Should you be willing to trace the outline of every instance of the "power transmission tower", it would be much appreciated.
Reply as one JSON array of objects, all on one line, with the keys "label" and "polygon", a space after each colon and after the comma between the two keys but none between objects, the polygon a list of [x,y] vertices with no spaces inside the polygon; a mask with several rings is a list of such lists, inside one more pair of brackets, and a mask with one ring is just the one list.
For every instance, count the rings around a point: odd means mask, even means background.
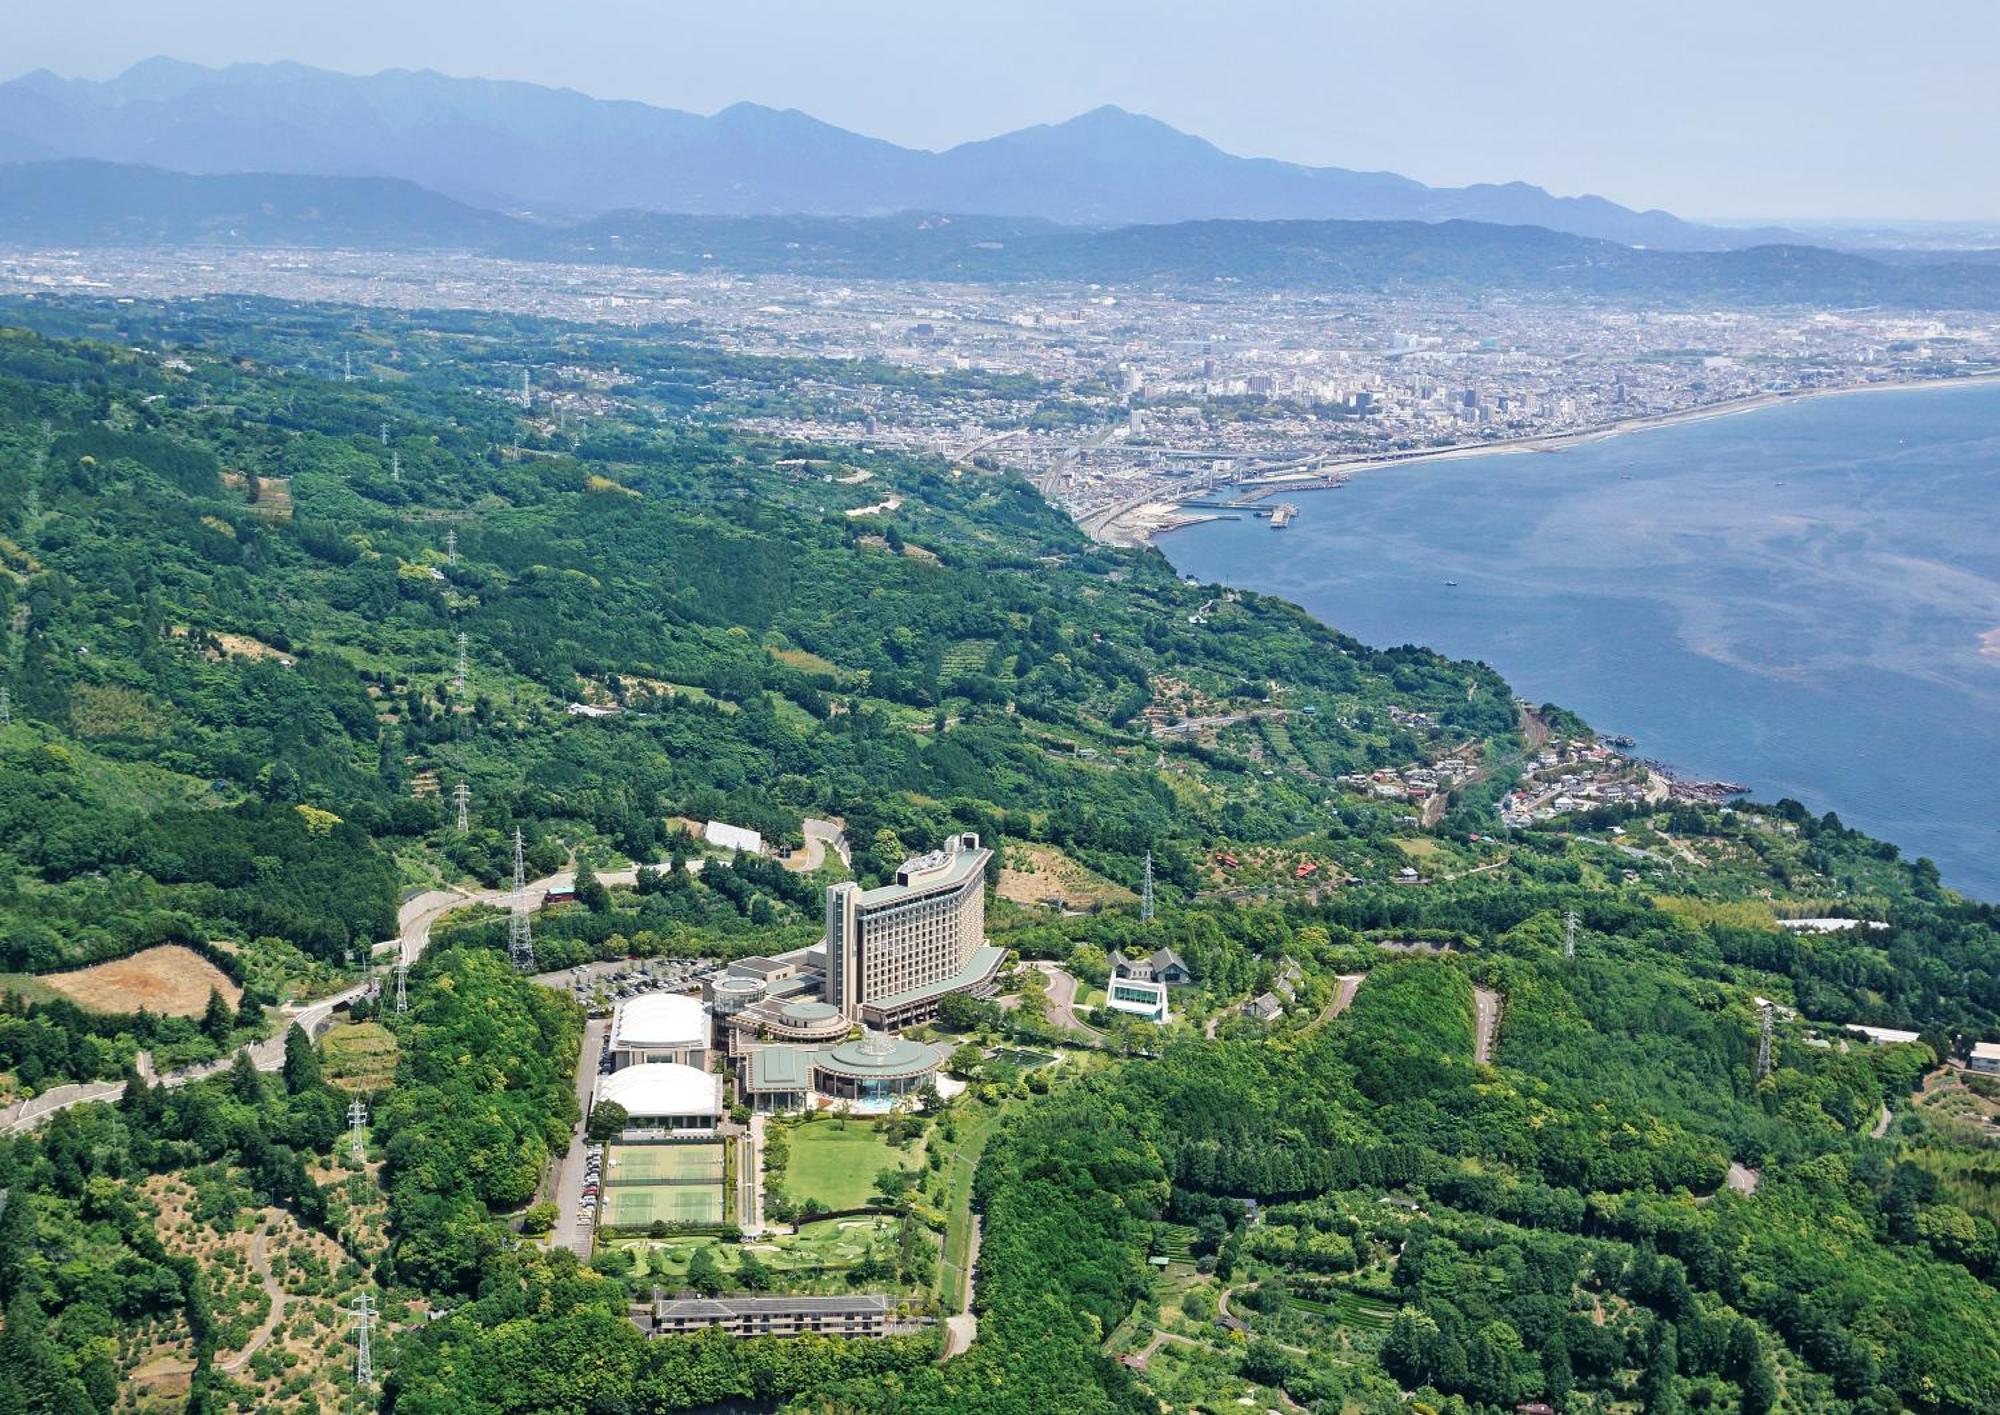
[{"label": "power transmission tower", "polygon": [[371,1326],[374,1315],[369,1296],[364,1292],[353,1299],[357,1333],[357,1346],[355,1370],[356,1394],[365,1400],[365,1393],[372,1388],[374,1380],[371,1339]]},{"label": "power transmission tower", "polygon": [[0,685],[0,727],[6,727],[11,725],[11,689]]},{"label": "power transmission tower", "polygon": [[385,446],[389,445],[390,424],[386,421],[379,423],[379,436],[381,445]]},{"label": "power transmission tower", "polygon": [[1578,915],[1574,909],[1566,910],[1564,925],[1564,958],[1574,958],[1578,920]]},{"label": "power transmission tower", "polygon": [[350,383],[354,381],[352,366],[351,351],[343,354],[343,383]]},{"label": "power transmission tower", "polygon": [[468,639],[466,631],[460,631],[457,636],[457,662],[455,680],[455,693],[462,697],[466,690]]},{"label": "power transmission tower", "polygon": [[469,832],[469,806],[470,792],[468,783],[462,780],[454,787],[454,800],[456,816],[456,828],[458,833],[465,834]]},{"label": "power transmission tower", "polygon": [[524,408],[532,408],[532,393],[529,369],[524,368],[522,372],[521,395],[521,403]]},{"label": "power transmission tower", "polygon": [[358,1161],[364,1160],[366,1153],[363,1132],[368,1116],[367,1106],[357,1097],[348,1107],[348,1118],[351,1129],[351,1155]]},{"label": "power transmission tower", "polygon": [[1767,1001],[1760,1004],[1760,1027],[1759,1046],[1755,1072],[1756,1079],[1760,1081],[1769,1076],[1772,1068],[1774,1006]]},{"label": "power transmission tower", "polygon": [[513,910],[510,920],[509,949],[510,959],[519,970],[526,972],[534,970],[534,958],[527,902],[523,835],[517,826],[514,848]]},{"label": "power transmission tower", "polygon": [[455,528],[447,530],[446,540],[447,560],[448,565],[455,566],[456,562],[456,535]]},{"label": "power transmission tower", "polygon": [[395,1009],[398,1014],[406,1014],[408,1010],[407,993],[406,989],[408,965],[406,960],[399,960],[397,967],[397,983]]},{"label": "power transmission tower", "polygon": [[1145,855],[1143,889],[1140,908],[1140,917],[1142,922],[1149,922],[1154,918],[1155,908],[1153,867],[1151,854],[1149,850]]},{"label": "power transmission tower", "polygon": [[398,450],[392,450],[392,456],[390,473],[392,482],[400,483],[400,454]]}]

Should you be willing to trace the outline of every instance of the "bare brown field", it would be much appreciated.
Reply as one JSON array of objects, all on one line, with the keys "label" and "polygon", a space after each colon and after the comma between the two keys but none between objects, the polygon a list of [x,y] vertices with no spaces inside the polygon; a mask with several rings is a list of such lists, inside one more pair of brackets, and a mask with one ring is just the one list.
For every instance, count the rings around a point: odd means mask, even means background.
[{"label": "bare brown field", "polygon": [[1137,897],[1132,891],[1088,869],[1052,846],[1007,841],[1003,851],[1003,866],[996,891],[1003,897],[1019,903],[1040,904],[1055,900],[1070,908],[1090,908],[1133,902]]},{"label": "bare brown field", "polygon": [[211,990],[220,991],[233,1008],[240,1000],[241,989],[210,962],[183,946],[168,945],[147,949],[128,957],[72,972],[44,976],[45,985],[83,1008],[110,1013],[132,1013],[143,1007],[157,1014],[199,1016],[206,1006]]}]

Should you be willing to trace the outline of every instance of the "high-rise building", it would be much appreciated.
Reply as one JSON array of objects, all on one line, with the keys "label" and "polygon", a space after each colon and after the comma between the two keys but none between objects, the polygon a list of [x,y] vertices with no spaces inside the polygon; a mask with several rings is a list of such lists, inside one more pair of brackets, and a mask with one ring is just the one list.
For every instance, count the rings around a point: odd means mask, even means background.
[{"label": "high-rise building", "polygon": [[940,850],[904,861],[891,884],[866,891],[850,881],[828,887],[826,898],[826,999],[848,1018],[876,1028],[897,1029],[933,1018],[943,997],[954,992],[990,994],[1004,953],[984,938],[985,871],[991,854],[973,833],[953,836]]}]

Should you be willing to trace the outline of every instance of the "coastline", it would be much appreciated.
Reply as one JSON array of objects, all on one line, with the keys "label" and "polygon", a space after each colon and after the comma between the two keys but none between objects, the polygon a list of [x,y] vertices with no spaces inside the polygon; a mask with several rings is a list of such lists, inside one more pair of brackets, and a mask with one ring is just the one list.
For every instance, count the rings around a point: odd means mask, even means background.
[{"label": "coastline", "polygon": [[[1363,455],[1323,464],[1307,472],[1287,473],[1242,489],[1245,507],[1332,475],[1350,476],[1364,471],[1469,457],[1557,451],[1635,433],[1753,413],[1781,405],[1860,394],[1909,392],[2000,383],[2000,371],[1940,378],[1895,380],[1786,392],[1768,392],[1668,413],[1643,415],[1577,431],[1479,443],[1461,443],[1439,448]],[[1150,546],[1162,535],[1218,518],[1214,513],[1176,515],[1176,503],[1148,493],[1078,517],[1078,525],[1094,539],[1106,544],[1131,547]]]}]

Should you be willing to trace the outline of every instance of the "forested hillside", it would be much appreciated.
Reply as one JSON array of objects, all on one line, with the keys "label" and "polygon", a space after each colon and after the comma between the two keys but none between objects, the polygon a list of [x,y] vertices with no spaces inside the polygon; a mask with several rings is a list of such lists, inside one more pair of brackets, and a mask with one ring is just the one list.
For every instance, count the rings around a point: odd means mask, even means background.
[{"label": "forested hillside", "polygon": [[[191,1408],[314,1402],[336,1389],[328,1368],[214,1364],[255,1325],[255,1285],[198,1230],[262,1203],[319,1265],[295,1341],[340,1358],[340,1304],[370,1282],[385,1293],[383,1402],[419,1411],[671,1411],[739,1399],[806,1410],[1081,1412],[1288,1402],[1317,1411],[1466,1410],[1983,1411],[2000,1407],[1998,1089],[1938,1064],[2000,1030],[2000,938],[1993,910],[1943,891],[1933,868],[1791,804],[1625,806],[1500,835],[1492,803],[1518,772],[1524,723],[1584,731],[1552,708],[1526,715],[1487,668],[1358,644],[1277,601],[1179,582],[1158,555],[1095,547],[1020,480],[949,459],[774,443],[732,429],[731,411],[786,400],[810,365],[729,357],[696,341],[481,315],[420,315],[213,299],[176,306],[38,301],[0,312],[0,725],[0,1066],[12,1099],[63,1081],[130,1076],[119,1107],[81,1105],[0,1148],[0,1409],[110,1409],[139,1369],[185,1378]],[[864,880],[959,829],[1001,844],[996,873],[1051,859],[1130,898],[1151,853],[1160,911],[1052,909],[1019,888],[988,915],[994,942],[1102,988],[1110,952],[1174,947],[1197,975],[1164,1031],[1093,1012],[1101,1033],[1057,1032],[1037,995],[967,1009],[961,1031],[1091,1052],[1058,1078],[980,1075],[973,1098],[997,1118],[971,1197],[983,1219],[972,1350],[942,1365],[927,1342],[645,1340],[626,1318],[634,1287],[511,1231],[574,1117],[575,1007],[504,966],[504,927],[476,911],[442,931],[381,1040],[395,1079],[376,1100],[364,1160],[342,1158],[342,1105],[310,1048],[168,1093],[146,1083],[136,1059],[214,1055],[264,1028],[263,1005],[352,978],[413,891],[503,880],[518,827],[534,869],[679,860],[698,849],[679,826],[719,818],[791,845],[816,817],[840,817]],[[543,916],[536,937],[548,965],[622,953],[745,953],[810,939],[826,878],[715,855]],[[184,944],[246,991],[196,1019],[80,1008],[50,980],[164,944]],[[1369,789],[1364,773],[1451,764],[1452,785],[1423,808]],[[1830,913],[1876,927],[1790,934],[1779,921]],[[1920,1041],[1868,1047],[1844,1023],[1908,1028]],[[853,363],[841,378],[900,385],[907,372]],[[1279,1016],[1259,1022],[1240,1003],[1284,987]]]}]

